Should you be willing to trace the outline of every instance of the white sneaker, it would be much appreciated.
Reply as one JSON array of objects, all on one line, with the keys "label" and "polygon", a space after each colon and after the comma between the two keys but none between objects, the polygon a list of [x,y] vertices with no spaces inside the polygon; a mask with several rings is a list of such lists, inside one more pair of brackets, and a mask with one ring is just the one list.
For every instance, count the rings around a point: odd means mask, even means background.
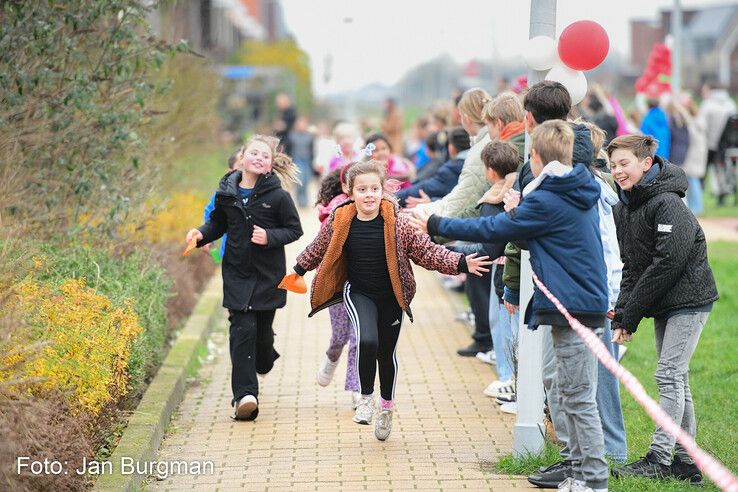
[{"label": "white sneaker", "polygon": [[476,354],[476,358],[483,362],[484,362],[491,365],[496,365],[496,356],[494,350],[490,350],[492,351],[484,352],[479,352]]},{"label": "white sneaker", "polygon": [[619,363],[620,362],[628,349],[628,347],[624,345],[620,345],[618,349],[618,355],[617,359]]},{"label": "white sneaker", "polygon": [[324,387],[328,385],[331,381],[339,361],[333,362],[326,356],[322,363],[317,374],[317,380],[319,385]]},{"label": "white sneaker", "polygon": [[361,395],[357,406],[353,421],[359,424],[366,425],[370,424],[373,416],[374,410],[374,399],[373,395]]},{"label": "white sneaker", "polygon": [[[576,480],[572,477],[568,477],[568,478],[559,484],[557,491],[560,492],[594,492],[592,488],[586,486],[584,482]],[[601,490],[603,492],[607,492],[607,489],[598,489],[598,492]]]},{"label": "white sneaker", "polygon": [[361,393],[357,391],[353,391],[351,394],[352,400],[352,406],[355,411],[359,403],[361,397]]},{"label": "white sneaker", "polygon": [[253,420],[252,416],[258,407],[258,403],[256,398],[252,395],[246,395],[239,400],[234,406],[234,420]]},{"label": "white sneaker", "polygon": [[510,403],[505,403],[500,406],[500,410],[504,413],[516,415],[517,413],[517,402],[508,402]]},{"label": "white sneaker", "polygon": [[494,398],[501,395],[507,395],[515,393],[515,382],[512,378],[506,381],[495,381],[489,384],[482,392],[487,396]]},{"label": "white sneaker", "polygon": [[391,432],[392,428],[392,421],[393,411],[385,409],[380,409],[377,419],[375,423],[375,437],[381,441],[385,441],[389,436]]}]

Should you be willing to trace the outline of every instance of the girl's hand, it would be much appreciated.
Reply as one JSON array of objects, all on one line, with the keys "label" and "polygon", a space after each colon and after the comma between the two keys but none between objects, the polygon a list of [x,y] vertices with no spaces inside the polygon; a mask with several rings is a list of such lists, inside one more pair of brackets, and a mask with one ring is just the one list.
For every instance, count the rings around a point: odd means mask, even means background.
[{"label": "girl's hand", "polygon": [[504,205],[504,209],[506,212],[511,210],[517,207],[520,201],[520,192],[513,189],[508,190],[503,198]]},{"label": "girl's hand", "polygon": [[423,210],[414,210],[410,218],[410,222],[415,228],[418,235],[428,233],[427,224],[430,215],[427,211]]},{"label": "girl's hand", "polygon": [[632,334],[628,332],[622,328],[616,328],[613,332],[613,337],[611,341],[614,343],[621,344],[625,342],[630,342],[632,339]]},{"label": "girl's hand", "polygon": [[254,225],[253,233],[252,236],[251,241],[256,244],[263,245],[267,245],[267,234],[265,230],[257,225]]},{"label": "girl's hand", "polygon": [[194,237],[199,243],[203,238],[203,236],[201,232],[197,229],[191,229],[187,234],[185,240],[186,243],[191,243]]},{"label": "girl's hand", "polygon": [[505,308],[507,311],[511,316],[515,314],[519,309],[519,305],[512,304],[505,300],[504,303]]},{"label": "girl's hand", "polygon": [[408,197],[406,200],[406,208],[414,208],[416,205],[424,203],[431,203],[431,198],[421,189],[419,192],[420,196],[419,198],[415,197]]},{"label": "girl's hand", "polygon": [[492,261],[489,261],[489,256],[477,257],[477,253],[473,253],[465,257],[466,261],[469,272],[478,276],[482,276],[484,272],[489,272],[489,269],[483,267],[492,264]]}]

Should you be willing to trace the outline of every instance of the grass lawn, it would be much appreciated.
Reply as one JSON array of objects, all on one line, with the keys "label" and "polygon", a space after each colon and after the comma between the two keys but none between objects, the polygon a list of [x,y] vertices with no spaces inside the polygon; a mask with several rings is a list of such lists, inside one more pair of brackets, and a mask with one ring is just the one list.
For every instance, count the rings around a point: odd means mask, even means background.
[{"label": "grass lawn", "polygon": [[[738,399],[733,391],[738,385],[738,332],[735,328],[735,320],[738,315],[738,243],[715,242],[708,245],[708,252],[721,298],[715,305],[690,365],[690,382],[697,418],[697,441],[700,446],[719,460],[735,473],[738,473]],[[659,399],[653,375],[657,362],[656,358],[652,320],[646,320],[641,325],[622,362],[641,382],[652,397]],[[623,410],[625,419],[630,462],[646,454],[654,428],[653,422],[621,385]],[[690,485],[674,481],[665,482],[630,479],[621,481],[611,478],[610,491],[635,491],[663,492],[695,490]],[[503,473],[528,474],[542,464],[551,464],[558,459],[557,449],[550,445],[542,457],[520,460],[504,457],[497,466]],[[705,491],[720,490],[706,481]]]},{"label": "grass lawn", "polygon": [[703,197],[704,203],[704,212],[700,217],[738,217],[738,204],[733,204],[733,196],[727,197],[725,203],[728,205],[718,206],[716,197],[712,193],[712,187],[710,183],[710,178],[709,176],[705,183],[705,188]]}]

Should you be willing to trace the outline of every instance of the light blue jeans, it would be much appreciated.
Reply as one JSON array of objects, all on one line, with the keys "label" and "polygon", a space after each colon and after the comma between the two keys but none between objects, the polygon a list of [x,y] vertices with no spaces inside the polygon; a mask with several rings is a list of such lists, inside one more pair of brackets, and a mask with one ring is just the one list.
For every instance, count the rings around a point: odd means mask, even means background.
[{"label": "light blue jeans", "polygon": [[[621,404],[619,382],[617,378],[613,375],[598,361],[598,379],[596,400],[603,431],[605,452],[612,460],[625,463],[627,456],[626,436]],[[619,345],[612,343],[611,321],[607,319],[601,339],[613,357],[618,360]]]},{"label": "light blue jeans", "polygon": [[696,177],[688,177],[687,204],[692,213],[696,215],[703,213],[704,209],[702,184],[700,178]]},{"label": "light blue jeans", "polygon": [[[494,278],[496,269],[501,266],[496,264],[492,266],[491,275],[491,290],[489,308],[489,325],[495,351],[497,374],[500,381],[505,381],[510,380],[513,376],[513,352],[514,348],[513,339],[513,325],[511,325],[511,317],[495,292]],[[514,326],[516,330],[519,325],[515,322]],[[515,319],[519,318],[516,312]]]}]

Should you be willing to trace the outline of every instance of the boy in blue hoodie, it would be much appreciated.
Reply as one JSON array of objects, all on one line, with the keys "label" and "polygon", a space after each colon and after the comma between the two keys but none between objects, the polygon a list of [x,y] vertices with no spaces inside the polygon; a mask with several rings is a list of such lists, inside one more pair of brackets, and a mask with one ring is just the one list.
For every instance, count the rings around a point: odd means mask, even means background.
[{"label": "boy in blue hoodie", "polygon": [[[417,228],[430,234],[470,241],[499,241],[526,240],[530,249],[532,268],[539,278],[581,323],[599,333],[604,325],[608,308],[608,291],[597,207],[601,189],[584,163],[572,167],[573,132],[569,124],[560,120],[550,120],[536,127],[531,134],[531,169],[535,179],[526,186],[522,193],[525,199],[509,213],[470,219],[454,219],[417,213],[413,221]],[[537,289],[531,302],[532,316],[528,321],[529,326],[551,325],[561,403],[567,420],[573,477],[567,478],[559,490],[608,490],[608,465],[604,458],[603,434],[595,399],[597,380],[596,359],[552,303]]]}]

